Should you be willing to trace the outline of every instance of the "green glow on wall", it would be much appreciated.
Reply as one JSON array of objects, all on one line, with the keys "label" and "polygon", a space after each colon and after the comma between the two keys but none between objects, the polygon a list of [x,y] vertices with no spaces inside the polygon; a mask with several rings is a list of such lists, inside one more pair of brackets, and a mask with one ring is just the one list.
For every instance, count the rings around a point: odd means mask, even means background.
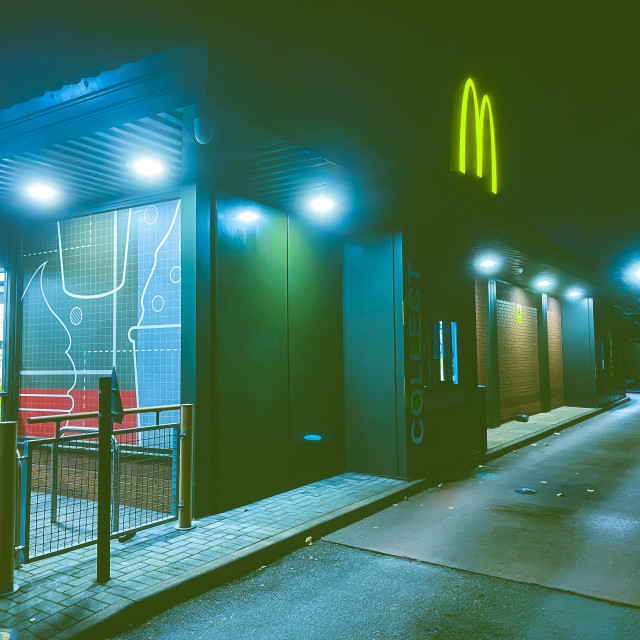
[{"label": "green glow on wall", "polygon": [[493,115],[489,98],[486,94],[482,96],[481,104],[478,103],[478,95],[473,80],[469,77],[465,84],[461,103],[459,144],[459,171],[466,174],[466,137],[468,104],[469,94],[472,92],[475,117],[476,147],[476,172],[478,177],[482,178],[483,173],[484,118],[488,114],[490,134],[491,168],[491,190],[495,195],[497,191],[497,169],[495,135]]}]

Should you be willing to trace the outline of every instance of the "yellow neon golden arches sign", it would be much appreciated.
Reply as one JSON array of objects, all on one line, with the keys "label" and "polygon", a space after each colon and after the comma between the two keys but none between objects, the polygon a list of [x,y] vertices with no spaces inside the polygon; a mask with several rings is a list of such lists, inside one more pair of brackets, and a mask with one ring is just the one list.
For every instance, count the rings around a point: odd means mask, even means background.
[{"label": "yellow neon golden arches sign", "polygon": [[469,95],[472,94],[475,118],[476,150],[476,172],[478,177],[483,178],[483,160],[484,128],[485,116],[488,116],[490,139],[491,171],[491,190],[495,195],[497,191],[497,171],[495,133],[493,115],[490,101],[487,95],[483,95],[479,106],[478,95],[473,80],[468,78],[464,86],[461,103],[459,137],[459,171],[466,174],[466,144],[467,118]]}]

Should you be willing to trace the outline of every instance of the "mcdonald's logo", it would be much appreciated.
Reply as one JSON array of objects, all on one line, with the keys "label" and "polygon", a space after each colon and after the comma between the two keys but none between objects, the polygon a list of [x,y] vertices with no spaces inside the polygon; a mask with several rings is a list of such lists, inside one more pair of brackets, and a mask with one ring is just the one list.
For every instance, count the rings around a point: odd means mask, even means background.
[{"label": "mcdonald's logo", "polygon": [[461,99],[459,133],[459,161],[458,168],[461,173],[466,173],[466,164],[467,154],[466,149],[468,104],[470,94],[472,94],[475,119],[476,153],[476,173],[478,177],[483,178],[484,138],[484,131],[485,117],[488,117],[490,140],[491,178],[491,190],[495,195],[497,191],[497,169],[495,135],[494,123],[492,109],[489,98],[485,93],[479,104],[478,95],[473,79],[469,78],[465,82]]}]

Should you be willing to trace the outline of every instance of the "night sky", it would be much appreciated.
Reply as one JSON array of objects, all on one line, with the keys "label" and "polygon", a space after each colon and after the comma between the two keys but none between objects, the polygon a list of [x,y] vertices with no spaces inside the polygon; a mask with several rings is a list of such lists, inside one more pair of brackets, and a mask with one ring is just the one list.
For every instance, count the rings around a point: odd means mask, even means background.
[{"label": "night sky", "polygon": [[458,81],[472,74],[492,98],[496,120],[500,173],[500,204],[515,227],[533,227],[602,275],[615,278],[620,266],[640,252],[638,173],[640,146],[640,90],[637,79],[639,4],[631,3],[570,2],[539,3],[397,2],[382,4],[305,2],[216,3],[28,3],[8,9],[1,26],[0,106],[7,106],[61,86],[199,36],[207,38],[214,62],[232,70],[241,92],[259,89],[349,141],[353,141],[401,172],[420,180],[441,170],[449,153],[452,97]]}]

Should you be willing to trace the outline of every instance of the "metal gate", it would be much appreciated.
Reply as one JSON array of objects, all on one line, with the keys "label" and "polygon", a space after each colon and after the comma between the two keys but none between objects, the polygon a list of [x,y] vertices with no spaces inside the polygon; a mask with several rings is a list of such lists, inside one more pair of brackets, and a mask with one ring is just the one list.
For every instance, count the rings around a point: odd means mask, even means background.
[{"label": "metal gate", "polygon": [[[24,443],[21,511],[20,544],[23,563],[93,544],[97,541],[99,457],[99,436],[97,428],[77,427],[62,427],[58,424],[59,437],[29,440]],[[178,497],[180,423],[171,423],[113,431],[111,437],[110,531],[112,539],[178,518]],[[180,408],[171,406],[161,410],[174,410]]]}]

